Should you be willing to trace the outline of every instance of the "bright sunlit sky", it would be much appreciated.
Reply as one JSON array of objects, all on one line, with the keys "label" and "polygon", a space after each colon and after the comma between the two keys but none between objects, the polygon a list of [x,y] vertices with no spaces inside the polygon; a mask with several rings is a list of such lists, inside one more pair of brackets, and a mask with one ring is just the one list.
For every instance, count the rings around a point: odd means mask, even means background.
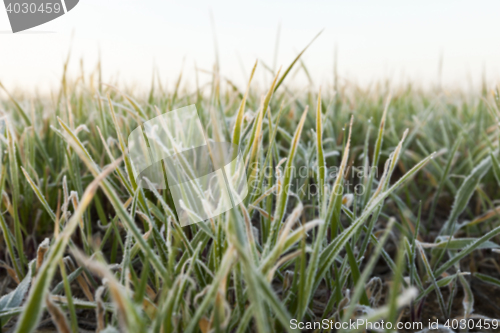
[{"label": "bright sunlit sky", "polygon": [[[341,77],[364,84],[377,80],[390,78],[396,82],[415,80],[425,87],[437,82],[440,53],[443,57],[442,81],[448,85],[468,86],[472,82],[477,85],[484,72],[489,81],[500,79],[500,1],[373,1],[275,1],[271,0],[227,1],[81,0],[79,4],[69,13],[53,21],[23,33],[11,34],[6,11],[0,7],[0,79],[7,87],[42,90],[56,85],[62,71],[62,63],[72,44],[72,72],[76,73],[81,57],[87,70],[94,68],[100,47],[103,62],[104,80],[118,77],[127,84],[135,82],[149,87],[153,65],[158,67],[162,80],[172,87],[181,69],[185,70],[186,82],[194,82],[194,66],[204,69],[211,69],[215,59],[213,33],[209,12],[213,13],[222,74],[243,86],[256,58],[273,67],[278,26],[281,26],[278,51],[277,65],[287,66],[301,49],[324,27],[324,31],[303,57],[317,86],[332,81],[334,47],[338,46],[338,70]],[[295,84],[307,84],[305,76],[297,76],[294,80]],[[262,80],[267,74],[262,70],[258,75]]]}]

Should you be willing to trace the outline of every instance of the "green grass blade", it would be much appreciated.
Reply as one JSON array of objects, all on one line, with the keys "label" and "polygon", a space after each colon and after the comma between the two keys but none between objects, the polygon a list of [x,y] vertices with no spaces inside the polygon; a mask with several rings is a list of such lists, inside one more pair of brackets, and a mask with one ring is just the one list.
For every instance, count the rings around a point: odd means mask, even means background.
[{"label": "green grass blade", "polygon": [[297,56],[288,67],[285,71],[280,79],[276,85],[274,89],[275,92],[283,82],[286,77],[289,73],[296,63],[307,49],[316,39],[323,31],[322,29]]},{"label": "green grass blade", "polygon": [[453,235],[454,227],[459,216],[465,209],[476,188],[480,181],[492,165],[492,161],[490,156],[488,156],[480,162],[471,172],[463,182],[459,189],[457,193],[448,219],[441,229],[441,235]]},{"label": "green grass blade", "polygon": [[298,145],[307,114],[308,109],[306,107],[295,132],[285,168],[284,175],[279,186],[278,195],[278,199],[274,215],[274,221],[272,222],[271,231],[266,247],[269,250],[276,240],[278,230],[281,225],[287,205],[289,193],[288,192],[288,188],[291,181],[293,164]]}]

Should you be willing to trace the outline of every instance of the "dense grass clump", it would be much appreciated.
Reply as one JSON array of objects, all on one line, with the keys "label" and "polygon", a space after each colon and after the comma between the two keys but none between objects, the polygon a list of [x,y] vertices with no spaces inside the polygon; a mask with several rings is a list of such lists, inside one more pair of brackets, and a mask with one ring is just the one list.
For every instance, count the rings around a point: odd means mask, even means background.
[{"label": "dense grass clump", "polygon": [[[4,86],[0,109],[3,114],[0,190],[2,195],[0,222],[0,296],[0,326],[5,331],[30,332],[43,327],[64,332],[91,330],[102,332],[271,332],[294,331],[291,319],[307,322],[355,318],[391,322],[422,322],[425,330],[429,319],[472,319],[483,322],[500,317],[498,303],[500,284],[498,257],[500,226],[499,103],[495,89],[472,91],[421,90],[408,86],[390,89],[383,83],[365,89],[345,83],[295,93],[285,85],[292,65],[263,89],[250,81],[243,91],[215,73],[210,85],[165,91],[156,81],[146,97],[99,82],[96,73],[72,81],[63,76],[60,90],[44,97],[11,93]],[[239,207],[203,223],[181,227],[169,191],[138,188],[126,150],[128,133],[156,115],[194,103],[210,139],[238,144],[247,167],[249,194]]]}]

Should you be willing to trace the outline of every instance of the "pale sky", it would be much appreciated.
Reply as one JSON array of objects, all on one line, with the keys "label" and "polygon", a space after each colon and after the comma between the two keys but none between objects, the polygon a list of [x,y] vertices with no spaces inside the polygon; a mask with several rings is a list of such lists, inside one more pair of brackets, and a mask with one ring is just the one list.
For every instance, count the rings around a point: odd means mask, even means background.
[{"label": "pale sky", "polygon": [[[62,63],[71,45],[71,36],[74,31],[72,71],[79,68],[79,59],[83,57],[87,69],[94,68],[100,47],[102,55],[105,81],[115,75],[128,84],[135,82],[146,86],[150,85],[153,63],[159,68],[162,80],[172,86],[184,65],[187,81],[194,82],[194,62],[202,69],[211,69],[215,56],[210,11],[214,18],[222,74],[242,85],[257,58],[273,66],[278,25],[281,26],[277,65],[287,66],[301,49],[323,28],[323,33],[306,52],[304,59],[317,86],[332,81],[334,45],[338,45],[338,70],[342,77],[364,84],[377,80],[389,78],[396,81],[415,80],[425,87],[437,82],[439,57],[443,54],[443,83],[467,87],[471,79],[477,85],[484,71],[491,82],[500,79],[500,1],[373,1],[275,1],[271,0],[225,1],[82,0],[71,12],[53,21],[23,33],[11,34],[6,11],[0,7],[0,81],[10,88],[41,89],[56,85],[62,71]],[[299,76],[293,80],[297,86],[308,84],[304,76]],[[266,75],[261,65],[258,76],[262,79]]]}]

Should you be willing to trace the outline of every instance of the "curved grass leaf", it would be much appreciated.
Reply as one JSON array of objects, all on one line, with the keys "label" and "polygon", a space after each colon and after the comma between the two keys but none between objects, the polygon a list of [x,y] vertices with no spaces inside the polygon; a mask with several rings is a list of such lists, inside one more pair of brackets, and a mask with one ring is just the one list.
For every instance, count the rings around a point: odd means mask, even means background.
[{"label": "curved grass leaf", "polygon": [[443,226],[441,230],[441,235],[449,235],[453,233],[454,227],[457,220],[459,216],[466,208],[470,199],[472,196],[477,186],[482,178],[490,168],[492,164],[490,155],[479,163],[471,172],[463,182],[457,193],[448,219]]}]

